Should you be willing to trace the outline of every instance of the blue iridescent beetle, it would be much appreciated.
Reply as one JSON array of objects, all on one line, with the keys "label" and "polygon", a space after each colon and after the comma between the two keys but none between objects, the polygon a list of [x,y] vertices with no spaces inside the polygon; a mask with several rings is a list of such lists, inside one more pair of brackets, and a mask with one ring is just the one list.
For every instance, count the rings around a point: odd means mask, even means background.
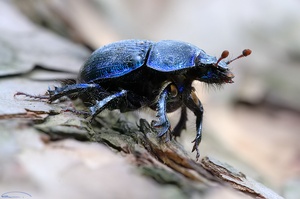
[{"label": "blue iridescent beetle", "polygon": [[[120,109],[121,112],[132,111],[142,107],[149,107],[157,111],[156,115],[158,120],[152,121],[152,126],[158,131],[158,137],[161,137],[170,131],[172,136],[180,136],[182,130],[186,128],[187,114],[187,108],[191,110],[196,116],[196,137],[192,151],[197,151],[196,159],[199,155],[198,147],[201,140],[202,133],[203,106],[195,94],[195,90],[192,86],[192,82],[196,80],[212,84],[232,83],[234,75],[226,66],[233,61],[239,58],[250,55],[251,50],[247,49],[243,51],[243,54],[234,59],[227,62],[222,61],[228,56],[228,51],[224,51],[219,59],[215,57],[208,55],[201,49],[191,44],[185,42],[170,40],[165,40],[157,42],[142,40],[124,40],[107,45],[100,48],[93,52],[79,72],[78,80],[76,84],[68,85],[52,90],[48,90],[50,96],[49,101],[51,102],[65,96],[77,93],[89,107],[92,119],[104,109]],[[166,114],[174,111],[181,108],[181,115],[177,125],[171,130],[169,121]]]}]

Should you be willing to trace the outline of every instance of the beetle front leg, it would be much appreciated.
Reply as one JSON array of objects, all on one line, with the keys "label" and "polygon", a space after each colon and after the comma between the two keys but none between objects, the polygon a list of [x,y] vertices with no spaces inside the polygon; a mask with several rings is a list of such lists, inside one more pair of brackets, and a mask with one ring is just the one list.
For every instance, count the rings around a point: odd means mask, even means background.
[{"label": "beetle front leg", "polygon": [[201,141],[202,135],[202,129],[203,111],[203,107],[200,100],[198,98],[195,93],[194,88],[192,88],[190,94],[187,94],[185,101],[186,106],[191,110],[193,111],[196,117],[196,137],[193,142],[194,142],[194,146],[193,147],[192,152],[196,150],[197,154],[196,157],[197,161],[200,156],[199,150],[198,147]]},{"label": "beetle front leg", "polygon": [[[166,89],[164,89],[160,94],[157,103],[157,112],[156,116],[158,117],[158,121],[152,121],[151,125],[157,129],[158,133],[158,137],[162,137],[166,132],[170,130],[170,123],[167,117],[166,112],[166,107],[168,94],[168,90]],[[167,140],[169,139],[168,137]]]}]

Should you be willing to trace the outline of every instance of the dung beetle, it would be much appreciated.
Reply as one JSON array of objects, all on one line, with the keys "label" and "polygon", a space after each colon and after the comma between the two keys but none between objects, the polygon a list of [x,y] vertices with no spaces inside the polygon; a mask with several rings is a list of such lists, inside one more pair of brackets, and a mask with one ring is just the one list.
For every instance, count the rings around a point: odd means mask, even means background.
[{"label": "dung beetle", "polygon": [[[202,135],[203,106],[195,93],[195,89],[192,86],[192,82],[196,80],[210,84],[216,84],[233,83],[234,74],[229,70],[227,65],[233,61],[251,54],[251,50],[245,49],[241,55],[234,59],[226,62],[222,60],[228,56],[229,52],[225,50],[219,59],[209,55],[199,48],[191,44],[185,42],[172,40],[164,40],[157,42],[145,40],[125,40],[113,43],[102,47],[93,52],[81,69],[78,76],[77,83],[60,87],[55,87],[55,90],[48,89],[50,103],[64,96],[68,96],[77,93],[89,108],[92,119],[104,109],[114,110],[119,108],[121,112],[132,111],[144,107],[149,107],[156,111],[157,120],[152,121],[151,125],[157,132],[159,137],[171,132],[171,136],[180,136],[182,130],[186,128],[187,114],[187,108],[191,110],[196,116],[196,135],[192,152],[196,150],[197,154],[196,159],[200,156],[198,148]],[[177,125],[171,130],[170,123],[166,114],[174,111],[181,108],[181,114]]]}]

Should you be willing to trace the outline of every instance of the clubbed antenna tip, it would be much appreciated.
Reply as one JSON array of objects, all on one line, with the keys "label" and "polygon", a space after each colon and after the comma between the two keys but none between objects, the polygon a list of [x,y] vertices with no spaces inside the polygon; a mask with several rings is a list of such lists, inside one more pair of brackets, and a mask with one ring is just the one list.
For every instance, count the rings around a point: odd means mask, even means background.
[{"label": "clubbed antenna tip", "polygon": [[217,66],[219,62],[223,59],[227,58],[229,54],[229,51],[228,50],[224,50],[221,55],[219,59],[218,60],[215,65]]},{"label": "clubbed antenna tip", "polygon": [[249,56],[252,52],[250,49],[247,49],[243,50],[242,54],[235,58],[225,63],[228,64],[229,64],[234,61],[243,57]]}]

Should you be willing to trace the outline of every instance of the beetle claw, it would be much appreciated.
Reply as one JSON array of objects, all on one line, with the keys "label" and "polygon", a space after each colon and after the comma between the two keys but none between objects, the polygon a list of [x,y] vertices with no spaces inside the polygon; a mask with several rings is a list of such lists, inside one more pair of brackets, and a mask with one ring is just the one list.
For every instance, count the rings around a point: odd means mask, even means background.
[{"label": "beetle claw", "polygon": [[191,142],[194,143],[192,150],[193,153],[196,149],[196,160],[197,162],[200,156],[199,147],[198,149],[201,140],[197,137]]},{"label": "beetle claw", "polygon": [[200,156],[200,153],[198,147],[198,145],[197,147],[195,143],[192,150],[193,153],[196,149],[196,160],[197,162]]},{"label": "beetle claw", "polygon": [[158,121],[153,120],[151,123],[151,126],[155,128],[155,129],[158,133],[158,137],[162,137],[169,129],[170,128],[166,122],[162,123]]}]

